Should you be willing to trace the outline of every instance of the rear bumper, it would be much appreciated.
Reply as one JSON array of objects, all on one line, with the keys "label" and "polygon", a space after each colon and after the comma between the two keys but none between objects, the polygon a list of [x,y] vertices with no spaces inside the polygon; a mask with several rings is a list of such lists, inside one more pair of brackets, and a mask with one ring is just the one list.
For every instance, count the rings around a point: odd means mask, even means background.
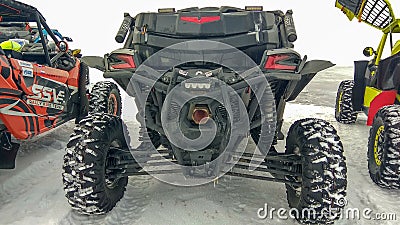
[{"label": "rear bumper", "polygon": [[[112,71],[107,71],[103,73],[104,78],[110,78],[116,80],[125,80],[124,84],[125,83],[129,83],[129,82],[135,75],[135,79],[137,79],[145,83],[150,84],[154,83],[154,81],[146,77],[138,75],[133,71],[119,70],[116,70]],[[266,72],[264,71],[262,72],[267,80],[272,80],[270,79],[279,80],[298,81],[302,79],[302,75],[300,73],[284,72]],[[241,83],[244,81],[240,81],[240,82],[232,84],[232,86],[247,86]],[[164,86],[168,86],[168,85],[164,83],[158,82],[157,86],[163,87]]]}]

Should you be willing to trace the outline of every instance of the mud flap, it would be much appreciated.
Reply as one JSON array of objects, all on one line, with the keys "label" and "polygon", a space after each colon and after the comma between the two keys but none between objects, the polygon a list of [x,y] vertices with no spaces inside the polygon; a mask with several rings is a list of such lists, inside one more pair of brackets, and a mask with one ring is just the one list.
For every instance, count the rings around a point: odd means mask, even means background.
[{"label": "mud flap", "polygon": [[352,100],[353,110],[356,111],[362,111],[363,109],[364,96],[366,85],[366,79],[365,75],[367,67],[369,62],[367,61],[355,61],[354,64],[355,71],[354,72],[354,86],[352,92]]},{"label": "mud flap", "polygon": [[291,101],[295,99],[306,86],[313,78],[317,73],[321,71],[331,67],[335,65],[334,64],[328,61],[322,60],[313,60],[308,62],[307,62],[304,67],[300,72],[301,76],[301,80],[297,83],[293,91],[287,99],[287,101]]},{"label": "mud flap", "polygon": [[104,72],[105,70],[106,72],[105,58],[97,56],[85,56],[81,58],[81,61],[90,67],[93,68],[97,69]]},{"label": "mud flap", "polygon": [[84,118],[88,115],[89,107],[89,103],[87,89],[87,85],[89,82],[88,80],[89,76],[89,70],[88,66],[83,63],[81,63],[81,67],[79,75],[79,88],[78,86],[79,99],[78,103],[79,105],[78,110],[78,114],[76,117],[75,124],[79,123],[80,120]]},{"label": "mud flap", "polygon": [[372,125],[375,115],[379,110],[379,109],[383,107],[383,106],[390,105],[394,104],[397,92],[396,90],[392,90],[390,91],[384,91],[374,98],[375,99],[371,102],[369,110],[368,115],[367,125],[370,126]]},{"label": "mud flap", "polygon": [[0,149],[0,169],[14,169],[15,167],[15,161],[18,150],[20,145],[16,143],[12,143],[11,140],[11,136],[8,132],[3,132],[0,137],[0,144],[1,142]]}]

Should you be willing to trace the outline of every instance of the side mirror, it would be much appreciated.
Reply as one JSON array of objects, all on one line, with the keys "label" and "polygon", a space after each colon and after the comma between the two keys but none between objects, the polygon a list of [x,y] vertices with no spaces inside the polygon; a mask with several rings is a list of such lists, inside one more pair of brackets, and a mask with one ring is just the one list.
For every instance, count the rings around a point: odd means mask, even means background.
[{"label": "side mirror", "polygon": [[372,55],[376,54],[375,50],[371,47],[366,47],[363,51],[364,56],[369,57],[374,56]]},{"label": "side mirror", "polygon": [[66,40],[68,42],[73,42],[73,39],[69,37],[63,37],[65,41]]},{"label": "side mirror", "polygon": [[68,50],[68,44],[64,41],[59,41],[57,45],[58,49],[62,52],[67,52]]}]

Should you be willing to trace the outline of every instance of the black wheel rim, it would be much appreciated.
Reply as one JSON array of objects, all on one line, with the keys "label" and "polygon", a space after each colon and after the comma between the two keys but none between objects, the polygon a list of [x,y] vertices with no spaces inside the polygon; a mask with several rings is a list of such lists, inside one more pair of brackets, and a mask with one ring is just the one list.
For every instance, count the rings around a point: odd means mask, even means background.
[{"label": "black wheel rim", "polygon": [[376,131],[374,139],[373,152],[373,157],[375,164],[377,167],[377,169],[381,166],[383,157],[385,136],[384,125],[381,125]]},{"label": "black wheel rim", "polygon": [[108,101],[108,109],[107,109],[109,114],[116,115],[118,110],[118,103],[116,95],[112,93],[113,94],[110,94]]}]

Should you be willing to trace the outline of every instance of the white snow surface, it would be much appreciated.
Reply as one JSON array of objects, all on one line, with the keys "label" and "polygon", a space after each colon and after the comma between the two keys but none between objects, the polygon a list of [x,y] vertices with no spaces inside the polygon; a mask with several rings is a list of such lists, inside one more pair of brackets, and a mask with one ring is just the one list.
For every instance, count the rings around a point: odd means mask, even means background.
[{"label": "white snow surface", "polygon": [[[219,180],[217,184],[211,184],[195,187],[178,187],[169,185],[147,176],[135,177],[130,177],[125,196],[109,214],[100,216],[86,216],[78,214],[72,210],[66,200],[62,186],[61,169],[65,147],[75,124],[71,121],[50,133],[22,143],[17,159],[17,168],[13,170],[0,170],[0,224],[147,224],[151,225],[182,224],[228,224],[232,225],[255,224],[298,224],[293,219],[259,219],[256,211],[267,203],[269,207],[289,209],[286,199],[286,193],[284,184],[239,178],[225,177]],[[334,118],[334,105],[337,86],[341,80],[352,78],[352,67],[334,67],[318,74],[297,100],[287,105],[283,130],[285,134],[291,123],[298,119],[309,117],[321,118],[330,122],[338,131],[344,146],[348,169],[348,191],[347,199],[349,208],[357,208],[361,211],[366,208],[373,210],[372,217],[377,213],[397,213],[397,221],[384,221],[360,219],[356,220],[341,219],[334,224],[399,224],[400,216],[400,191],[381,189],[370,180],[367,167],[367,143],[369,128],[365,125],[366,117],[360,114],[356,124],[352,125],[346,125],[337,123]],[[280,143],[277,151],[284,151],[284,143]]]}]

